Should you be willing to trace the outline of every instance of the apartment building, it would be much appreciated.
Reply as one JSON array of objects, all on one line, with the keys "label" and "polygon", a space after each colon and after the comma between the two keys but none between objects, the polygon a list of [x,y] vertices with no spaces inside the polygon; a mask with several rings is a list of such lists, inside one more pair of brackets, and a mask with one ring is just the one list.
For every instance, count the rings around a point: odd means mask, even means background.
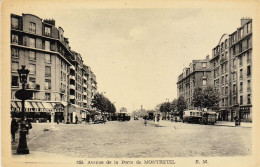
[{"label": "apartment building", "polygon": [[83,82],[84,73],[83,62],[81,55],[70,48],[68,38],[64,37],[64,30],[60,27],[55,27],[55,20],[42,19],[32,14],[22,14],[22,16],[11,14],[11,71],[11,112],[18,115],[21,110],[21,101],[15,98],[14,94],[19,89],[21,89],[17,69],[21,69],[21,65],[25,65],[30,71],[28,78],[28,83],[26,89],[33,91],[33,97],[25,102],[25,106],[28,116],[33,118],[38,121],[44,121],[55,122],[59,120],[61,122],[75,122],[75,116],[77,115],[80,121],[81,117],[81,110],[88,109],[92,99],[88,99],[87,107],[84,106],[83,99],[84,95]]},{"label": "apartment building", "polygon": [[217,119],[225,121],[229,121],[233,120],[234,116],[230,108],[230,98],[231,100],[232,96],[230,93],[230,76],[231,78],[230,64],[231,58],[229,48],[230,44],[229,39],[229,35],[225,34],[223,34],[219,41],[218,45],[216,47],[212,49],[212,59],[210,60],[212,76],[213,85],[217,88],[220,95],[220,100],[218,108],[215,109],[219,111],[218,115],[220,117]]},{"label": "apartment building", "polygon": [[230,77],[231,85],[230,94],[232,94],[232,99],[230,99],[230,106],[232,110],[236,115],[238,117],[243,121],[252,121],[252,105],[251,101],[252,97],[252,91],[251,87],[252,77],[252,19],[244,18],[241,21],[241,26],[237,28],[238,29],[229,35],[230,41],[231,64],[230,68],[232,77]]},{"label": "apartment building", "polygon": [[207,56],[206,59],[200,60],[194,60],[190,63],[189,67],[184,68],[182,73],[178,76],[177,88],[178,94],[178,98],[182,95],[185,99],[187,103],[187,108],[189,109],[193,109],[195,108],[193,104],[192,104],[194,89],[198,88],[198,87],[202,88],[207,86],[211,81],[210,82],[211,73],[210,67],[209,56]]}]

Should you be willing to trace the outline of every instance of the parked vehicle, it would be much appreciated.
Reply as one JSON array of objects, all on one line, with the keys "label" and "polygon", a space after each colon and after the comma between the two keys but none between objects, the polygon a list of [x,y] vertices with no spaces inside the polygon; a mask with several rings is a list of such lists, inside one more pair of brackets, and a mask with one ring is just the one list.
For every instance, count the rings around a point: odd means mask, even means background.
[{"label": "parked vehicle", "polygon": [[202,111],[196,110],[187,110],[183,112],[183,124],[184,122],[193,123],[200,123],[202,118]]},{"label": "parked vehicle", "polygon": [[206,124],[210,124],[214,125],[215,124],[217,119],[217,115],[216,112],[210,111],[206,111],[208,112],[203,112],[202,115],[202,119],[201,117],[200,123],[204,124],[208,125]]},{"label": "parked vehicle", "polygon": [[125,113],[119,113],[118,116],[118,121],[130,121],[131,117],[129,116]]},{"label": "parked vehicle", "polygon": [[96,115],[94,118],[94,124],[104,123],[107,121],[104,119],[105,118],[100,115]]},{"label": "parked vehicle", "polygon": [[154,120],[154,113],[153,112],[149,112],[148,115],[147,121],[148,120]]}]

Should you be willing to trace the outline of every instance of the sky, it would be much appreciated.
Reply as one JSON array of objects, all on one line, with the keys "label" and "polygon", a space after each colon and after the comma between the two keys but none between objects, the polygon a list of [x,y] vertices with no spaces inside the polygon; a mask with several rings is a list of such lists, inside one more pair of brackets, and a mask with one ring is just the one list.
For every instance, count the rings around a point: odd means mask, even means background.
[{"label": "sky", "polygon": [[188,67],[192,60],[200,59],[204,59],[207,55],[211,55],[212,50],[218,43],[221,37],[225,33],[232,34],[240,24],[241,17],[253,17],[251,11],[233,8],[214,9],[200,8],[154,8],[150,9],[146,8],[118,9],[90,9],[83,6],[75,8],[71,4],[70,8],[65,8],[57,6],[33,6],[29,5],[23,8],[13,5],[12,13],[20,15],[23,13],[31,13],[43,19],[49,19],[53,18],[56,22],[56,27],[60,26],[65,30],[64,36],[69,38],[70,45],[73,50],[81,54],[85,64],[89,65],[95,74],[97,79],[98,91],[101,92],[114,103],[118,111],[121,107],[125,107],[130,112],[136,109],[140,109],[142,104],[144,109],[153,109],[157,104],[177,98],[177,78],[181,73],[184,67]]}]

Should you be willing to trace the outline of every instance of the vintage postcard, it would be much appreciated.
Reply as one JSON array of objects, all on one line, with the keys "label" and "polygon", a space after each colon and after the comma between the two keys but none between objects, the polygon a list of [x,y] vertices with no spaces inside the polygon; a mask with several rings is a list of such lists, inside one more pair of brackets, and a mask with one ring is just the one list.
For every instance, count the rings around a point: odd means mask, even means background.
[{"label": "vintage postcard", "polygon": [[154,1],[121,1],[117,0],[99,1],[91,0],[87,1],[43,0],[32,1],[28,0],[4,0],[1,4],[1,123],[2,166],[98,166],[163,166],[200,166],[255,167],[260,166],[259,155],[259,85],[259,45],[260,10],[259,1],[254,0],[242,1],[201,1],[197,0],[177,1],[160,0]]}]

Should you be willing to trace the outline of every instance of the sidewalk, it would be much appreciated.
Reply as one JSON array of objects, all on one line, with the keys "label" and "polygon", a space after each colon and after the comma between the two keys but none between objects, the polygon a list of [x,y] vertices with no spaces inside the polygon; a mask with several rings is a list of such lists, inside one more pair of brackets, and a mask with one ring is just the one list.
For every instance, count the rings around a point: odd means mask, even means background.
[{"label": "sidewalk", "polygon": [[[223,121],[216,121],[218,122],[214,124],[217,126],[226,126],[235,127],[235,122]],[[237,127],[253,128],[252,127],[252,123],[248,122],[241,122],[240,126]]]}]

